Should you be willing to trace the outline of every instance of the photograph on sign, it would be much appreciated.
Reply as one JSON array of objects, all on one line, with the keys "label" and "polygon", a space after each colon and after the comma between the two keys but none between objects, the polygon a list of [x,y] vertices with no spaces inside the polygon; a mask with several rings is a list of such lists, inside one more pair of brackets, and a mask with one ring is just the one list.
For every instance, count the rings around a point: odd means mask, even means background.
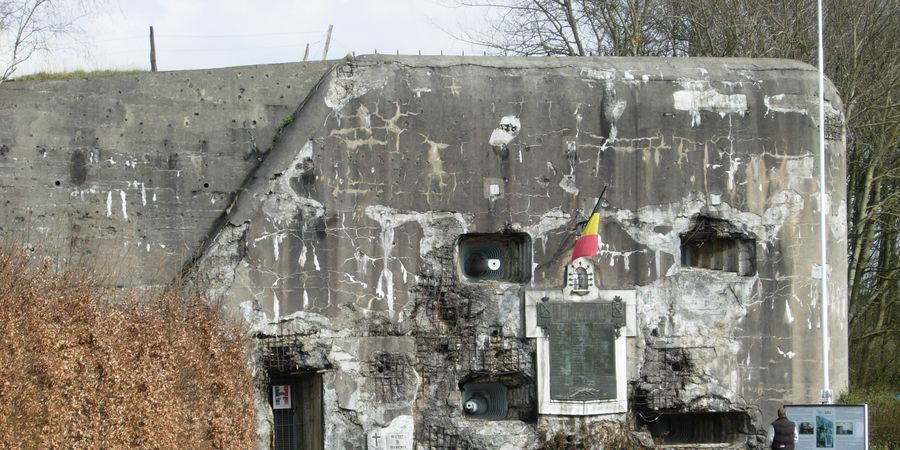
[{"label": "photograph on sign", "polygon": [[[816,418],[816,448],[834,448],[833,443],[834,425],[833,421],[828,418],[830,417],[817,415]],[[829,410],[826,414],[830,413]]]},{"label": "photograph on sign", "polygon": [[840,435],[853,435],[853,422],[835,422],[835,434]]},{"label": "photograph on sign", "polygon": [[814,434],[814,428],[812,423],[810,422],[799,422],[798,427],[798,434],[803,435],[810,435]]},{"label": "photograph on sign", "polygon": [[291,396],[290,385],[273,385],[272,389],[273,391],[273,409],[291,409]]}]

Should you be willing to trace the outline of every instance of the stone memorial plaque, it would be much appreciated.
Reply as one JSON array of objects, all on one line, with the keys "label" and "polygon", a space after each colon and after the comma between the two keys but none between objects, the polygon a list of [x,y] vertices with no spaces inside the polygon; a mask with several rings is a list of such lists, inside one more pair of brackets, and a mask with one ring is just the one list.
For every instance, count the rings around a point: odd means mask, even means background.
[{"label": "stone memorial plaque", "polygon": [[549,373],[550,399],[561,401],[586,401],[615,400],[617,392],[615,343],[619,329],[624,325],[624,310],[621,302],[590,302],[580,303],[558,302],[545,302],[538,305],[538,325],[544,329],[549,341]]},{"label": "stone memorial plaque", "polygon": [[396,418],[386,427],[373,430],[367,433],[367,450],[413,450],[414,423],[412,416],[403,415]]}]

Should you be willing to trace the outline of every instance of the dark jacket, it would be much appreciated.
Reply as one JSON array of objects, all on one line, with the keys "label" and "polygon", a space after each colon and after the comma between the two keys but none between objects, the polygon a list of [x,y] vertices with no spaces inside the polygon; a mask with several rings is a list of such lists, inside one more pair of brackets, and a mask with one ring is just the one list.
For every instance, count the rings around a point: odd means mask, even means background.
[{"label": "dark jacket", "polygon": [[794,450],[795,423],[783,417],[775,420],[772,424],[774,431],[774,435],[771,447],[772,449],[787,450]]}]

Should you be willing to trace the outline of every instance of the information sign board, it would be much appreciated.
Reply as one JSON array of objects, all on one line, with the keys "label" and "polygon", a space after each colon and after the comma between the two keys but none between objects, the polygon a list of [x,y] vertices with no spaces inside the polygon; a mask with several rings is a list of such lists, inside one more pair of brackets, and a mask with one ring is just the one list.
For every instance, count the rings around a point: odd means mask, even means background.
[{"label": "information sign board", "polygon": [[799,439],[795,447],[796,450],[832,449],[849,450],[868,450],[868,434],[867,405],[812,404],[814,405],[786,405],[785,409],[788,417],[796,425]]}]

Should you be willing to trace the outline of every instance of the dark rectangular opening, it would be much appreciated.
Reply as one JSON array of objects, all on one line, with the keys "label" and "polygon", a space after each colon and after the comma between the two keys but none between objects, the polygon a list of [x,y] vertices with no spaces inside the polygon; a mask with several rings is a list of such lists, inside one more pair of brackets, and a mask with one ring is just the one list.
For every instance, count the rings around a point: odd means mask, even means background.
[{"label": "dark rectangular opening", "polygon": [[303,373],[299,374],[271,374],[267,391],[268,401],[273,410],[274,426],[274,450],[293,450],[324,449],[324,433],[322,385],[322,376],[318,373]]},{"label": "dark rectangular opening", "polygon": [[755,262],[755,239],[743,233],[728,221],[701,216],[695,219],[694,224],[691,230],[681,235],[681,265],[704,269],[733,272],[743,276],[750,276],[756,273]]},{"label": "dark rectangular opening", "polygon": [[531,269],[531,240],[529,235],[525,233],[472,233],[460,236],[457,247],[457,259],[459,268],[465,280],[472,281],[491,280],[524,283],[530,279]]},{"label": "dark rectangular opening", "polygon": [[733,443],[744,439],[750,427],[750,420],[748,414],[741,412],[694,412],[690,413],[661,413],[654,421],[647,418],[640,420],[640,426],[646,426],[655,440],[664,444],[700,444]]}]

